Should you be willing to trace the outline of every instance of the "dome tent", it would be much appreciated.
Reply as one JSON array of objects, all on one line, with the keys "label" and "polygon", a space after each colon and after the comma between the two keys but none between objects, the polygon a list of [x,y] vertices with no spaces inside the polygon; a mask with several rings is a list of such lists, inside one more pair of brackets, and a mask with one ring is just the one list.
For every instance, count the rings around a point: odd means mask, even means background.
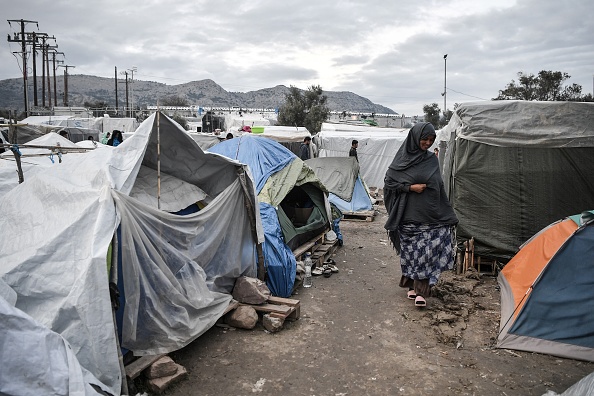
[{"label": "dome tent", "polygon": [[514,349],[550,354],[567,358],[594,361],[594,321],[590,320],[594,307],[594,223],[594,210],[578,215],[572,216],[556,222],[543,229],[526,242],[510,262],[503,268],[498,277],[498,282],[501,288],[501,323],[497,346],[501,348]]},{"label": "dome tent", "polygon": [[292,294],[296,272],[296,260],[292,251],[314,237],[319,235],[329,228],[330,210],[326,189],[310,167],[289,150],[280,144],[267,138],[245,134],[240,137],[222,142],[212,147],[209,151],[220,154],[247,164],[255,181],[260,207],[260,211],[265,237],[263,249],[267,273],[267,285],[274,295],[287,298]]}]

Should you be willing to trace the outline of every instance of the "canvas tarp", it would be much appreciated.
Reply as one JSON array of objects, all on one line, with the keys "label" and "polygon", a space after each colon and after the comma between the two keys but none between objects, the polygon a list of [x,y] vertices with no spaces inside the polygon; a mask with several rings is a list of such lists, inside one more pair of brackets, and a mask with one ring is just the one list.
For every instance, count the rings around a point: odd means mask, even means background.
[{"label": "canvas tarp", "polygon": [[408,129],[382,128],[356,125],[323,123],[321,131],[312,138],[318,147],[319,157],[348,157],[351,146],[352,140],[358,140],[358,155],[361,177],[369,187],[383,188],[385,174],[396,153],[408,135]]},{"label": "canvas tarp", "polygon": [[346,201],[351,201],[356,179],[359,175],[359,166],[357,160],[353,157],[321,157],[307,160],[306,164],[312,168],[316,174],[324,184],[328,191]]},{"label": "canvas tarp", "polygon": [[373,203],[366,186],[360,176],[358,161],[353,157],[322,157],[308,160],[307,159],[306,164],[313,168],[316,174],[324,184],[330,193],[329,196],[329,202],[334,205],[342,212],[352,212],[367,211],[372,209]]},{"label": "canvas tarp", "polygon": [[[134,135],[117,147],[104,146],[83,155],[68,155],[61,164],[39,171],[0,198],[0,217],[3,221],[0,243],[0,278],[17,293],[16,307],[61,336],[70,344],[81,366],[94,376],[84,378],[88,382],[100,380],[111,393],[119,394],[121,379],[108,283],[107,253],[117,226],[122,226],[122,243],[119,250],[127,259],[122,276],[125,282],[126,310],[123,332],[123,345],[138,354],[173,351],[185,345],[204,331],[223,313],[230,296],[221,292],[230,292],[232,280],[241,275],[255,276],[256,263],[255,242],[245,208],[247,202],[256,203],[253,185],[248,178],[246,188],[238,181],[238,173],[246,169],[236,162],[202,152],[189,136],[168,118],[153,114],[138,129]],[[214,200],[203,210],[188,216],[178,216],[154,209],[127,196],[133,188],[141,165],[157,170],[157,157],[162,172],[198,186]],[[160,130],[160,157],[157,156],[157,130]],[[263,241],[261,224],[258,228],[258,240]]]},{"label": "canvas tarp", "polygon": [[450,134],[443,172],[446,191],[459,220],[457,230],[458,240],[465,240],[474,237],[476,253],[506,261],[512,257],[520,245],[545,226],[553,221],[591,206],[591,198],[594,194],[594,162],[587,159],[594,157],[594,103],[553,102],[492,101],[462,104],[458,107],[446,129]]}]

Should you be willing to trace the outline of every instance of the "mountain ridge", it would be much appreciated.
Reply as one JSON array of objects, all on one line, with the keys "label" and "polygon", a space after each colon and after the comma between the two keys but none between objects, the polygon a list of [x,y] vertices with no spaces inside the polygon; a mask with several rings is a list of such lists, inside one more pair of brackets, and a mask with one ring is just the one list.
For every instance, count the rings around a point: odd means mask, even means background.
[{"label": "mountain ridge", "polygon": [[[157,104],[157,100],[173,97],[178,97],[194,105],[216,107],[271,108],[279,108],[283,103],[290,88],[283,85],[246,92],[237,92],[227,91],[210,78],[174,85],[169,85],[153,81],[136,80],[128,83],[129,106],[143,107]],[[115,78],[99,77],[72,73],[68,78],[68,102],[70,106],[83,106],[85,102],[105,102],[115,107]],[[384,114],[397,114],[393,109],[372,102],[368,99],[349,91],[323,91],[327,98],[327,107],[333,111],[339,111]],[[23,83],[21,78],[0,80],[0,108],[24,111],[23,90]],[[126,86],[125,79],[118,79],[118,104],[121,109],[126,103]],[[63,106],[64,76],[56,76],[58,106]],[[41,77],[37,77],[38,105],[42,104],[42,84]],[[33,82],[31,77],[28,81],[29,91],[29,102],[33,103]],[[52,78],[51,95],[53,104],[54,98]]]}]

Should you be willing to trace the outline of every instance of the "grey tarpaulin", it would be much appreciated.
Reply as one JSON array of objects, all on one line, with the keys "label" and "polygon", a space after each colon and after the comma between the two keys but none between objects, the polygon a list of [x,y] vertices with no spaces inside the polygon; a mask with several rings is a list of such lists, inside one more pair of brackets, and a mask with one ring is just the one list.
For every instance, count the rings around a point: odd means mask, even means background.
[{"label": "grey tarpaulin", "polygon": [[463,104],[457,108],[445,131],[450,136],[444,166],[444,181],[449,198],[460,221],[457,231],[458,239],[465,240],[474,237],[476,253],[508,261],[520,245],[545,226],[556,220],[592,207],[594,190],[594,103],[558,102],[492,101]]}]

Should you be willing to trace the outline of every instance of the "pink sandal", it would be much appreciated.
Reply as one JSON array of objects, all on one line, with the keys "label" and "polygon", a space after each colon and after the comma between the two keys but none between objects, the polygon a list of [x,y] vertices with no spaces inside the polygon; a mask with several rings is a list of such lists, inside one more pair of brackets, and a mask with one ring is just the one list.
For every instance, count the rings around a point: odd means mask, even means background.
[{"label": "pink sandal", "polygon": [[416,290],[412,289],[407,292],[407,298],[411,300],[415,300],[416,296],[417,296],[415,291]]},{"label": "pink sandal", "polygon": [[420,307],[424,307],[427,305],[426,301],[422,296],[418,295],[415,298],[415,306]]}]

